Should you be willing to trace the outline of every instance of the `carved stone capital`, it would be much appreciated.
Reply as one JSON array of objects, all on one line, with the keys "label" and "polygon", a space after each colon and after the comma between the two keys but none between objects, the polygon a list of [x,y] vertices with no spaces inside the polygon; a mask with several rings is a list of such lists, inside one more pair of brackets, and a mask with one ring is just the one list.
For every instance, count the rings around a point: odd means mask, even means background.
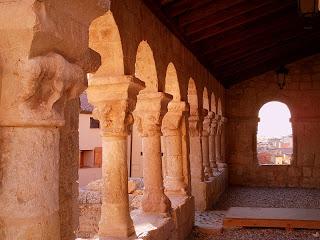
[{"label": "carved stone capital", "polygon": [[188,110],[187,104],[184,102],[171,101],[168,105],[168,111],[165,115],[162,121],[162,129],[161,127],[162,132],[165,136],[172,135],[177,135],[180,130],[181,122],[183,114]]},{"label": "carved stone capital", "polygon": [[209,111],[205,117],[204,116],[203,125],[202,135],[204,136],[208,136],[211,132],[211,123],[214,116],[214,113],[210,111]]},{"label": "carved stone capital", "polygon": [[188,117],[189,127],[189,135],[192,137],[196,137],[201,135],[202,123],[200,118],[199,115],[192,115]]},{"label": "carved stone capital", "polygon": [[[77,97],[84,91],[87,86],[87,80],[85,72],[78,65],[70,63],[60,55],[54,53],[50,53],[45,56],[37,57],[27,60],[21,60],[16,67],[16,73],[21,77],[19,86],[20,90],[17,95],[8,97],[1,108],[0,121],[0,125],[5,126],[32,126],[36,125],[49,126],[60,126],[64,124],[64,105],[66,101]],[[8,91],[12,90],[12,94],[15,89],[9,88]]]},{"label": "carved stone capital", "polygon": [[[25,0],[27,1],[10,1],[1,5],[0,26],[1,35],[0,46],[6,46],[1,49],[1,59],[7,59],[1,62],[1,79],[2,99],[0,113],[0,125],[5,126],[62,126],[64,122],[64,105],[67,100],[78,97],[81,92],[87,87],[86,73],[96,71],[101,64],[100,55],[88,47],[89,43],[89,24],[96,18],[104,14],[109,8],[109,0],[101,0],[57,1],[55,0],[35,1]],[[24,17],[16,17],[17,14]],[[15,19],[9,22],[8,19]]]},{"label": "carved stone capital", "polygon": [[143,93],[138,95],[138,99],[136,108],[133,113],[135,122],[136,122],[138,131],[141,136],[145,136],[160,135],[161,133],[161,128],[162,120],[164,116],[168,111],[167,107],[169,102],[172,100],[172,96],[168,94],[160,92],[154,93]]},{"label": "carved stone capital", "polygon": [[217,122],[216,118],[213,118],[211,122],[210,131],[210,135],[216,136],[215,135],[217,134],[218,124],[218,120]]},{"label": "carved stone capital", "polygon": [[224,125],[223,118],[222,116],[218,116],[217,125],[217,135],[221,135],[223,126]]},{"label": "carved stone capital", "polygon": [[101,135],[105,137],[114,136],[127,136],[129,132],[130,127],[133,123],[133,118],[131,113],[135,107],[138,93],[145,87],[144,83],[138,79],[132,76],[120,76],[116,77],[91,78],[89,82],[89,87],[87,91],[89,102],[94,105],[94,109],[93,113],[94,117],[100,121],[101,129]]}]

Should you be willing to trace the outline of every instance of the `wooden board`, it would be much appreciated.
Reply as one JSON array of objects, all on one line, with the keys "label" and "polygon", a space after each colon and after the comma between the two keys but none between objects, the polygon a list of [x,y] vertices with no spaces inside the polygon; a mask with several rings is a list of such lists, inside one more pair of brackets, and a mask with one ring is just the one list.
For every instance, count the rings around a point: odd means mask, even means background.
[{"label": "wooden board", "polygon": [[320,229],[320,209],[307,209],[285,208],[262,208],[240,207],[233,207],[228,210],[224,219],[223,224],[224,228],[237,227],[271,227],[291,229],[295,228],[314,229]]}]

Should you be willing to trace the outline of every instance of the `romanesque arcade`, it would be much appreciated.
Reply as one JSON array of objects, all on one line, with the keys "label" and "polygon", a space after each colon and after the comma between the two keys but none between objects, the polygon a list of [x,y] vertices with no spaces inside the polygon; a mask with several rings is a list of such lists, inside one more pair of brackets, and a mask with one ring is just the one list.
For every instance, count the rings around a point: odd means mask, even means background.
[{"label": "romanesque arcade", "polygon": [[[152,214],[173,222],[172,239],[184,239],[192,230],[194,214],[194,209],[203,210],[209,209],[225,189],[228,175],[225,148],[225,137],[227,119],[224,114],[224,89],[181,43],[140,2],[132,1],[83,0],[75,1],[32,1],[7,2],[0,8],[0,88],[1,92],[0,125],[0,240],[43,240],[74,239],[78,221],[77,199],[78,137],[77,120],[79,109],[78,97],[86,88],[89,101],[94,107],[93,116],[100,121],[103,150],[102,177],[103,182],[101,215],[98,234],[101,240],[108,237],[126,238],[135,235],[135,228],[138,220]],[[142,143],[142,163],[144,186],[140,215],[130,215],[128,194],[127,137],[131,132],[133,124],[137,127]]]}]

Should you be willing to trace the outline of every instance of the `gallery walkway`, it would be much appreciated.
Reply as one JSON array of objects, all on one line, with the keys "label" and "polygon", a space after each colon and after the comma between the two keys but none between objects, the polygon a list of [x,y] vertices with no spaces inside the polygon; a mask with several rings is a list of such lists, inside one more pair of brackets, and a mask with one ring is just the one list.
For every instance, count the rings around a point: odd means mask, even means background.
[{"label": "gallery walkway", "polygon": [[196,215],[196,227],[190,239],[194,240],[199,239],[222,240],[226,239],[231,240],[252,240],[256,239],[263,240],[275,239],[280,240],[302,240],[312,240],[317,239],[316,230],[295,230],[287,233],[284,229],[254,228],[246,228],[229,230],[225,230],[221,233],[219,233],[219,228],[221,228],[223,218],[227,209],[231,207],[266,207],[299,208],[320,208],[320,191],[313,189],[273,188],[256,188],[230,187],[227,192],[223,195],[219,201],[214,207],[215,211],[197,212]]}]

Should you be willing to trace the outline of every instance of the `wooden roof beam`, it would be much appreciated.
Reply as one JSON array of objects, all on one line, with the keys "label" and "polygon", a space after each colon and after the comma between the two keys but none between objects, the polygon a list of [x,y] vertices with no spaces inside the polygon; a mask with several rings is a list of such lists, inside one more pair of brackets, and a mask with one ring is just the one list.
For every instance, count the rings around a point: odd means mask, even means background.
[{"label": "wooden roof beam", "polygon": [[286,9],[286,11],[282,11],[277,14],[270,15],[270,19],[268,18],[261,21],[254,22],[254,24],[248,25],[244,25],[240,27],[235,30],[229,31],[220,36],[219,35],[215,37],[208,39],[208,41],[201,44],[197,51],[201,53],[204,57],[208,55],[219,55],[219,52],[224,51],[226,47],[228,49],[232,47],[233,45],[238,44],[240,45],[246,42],[252,38],[260,39],[262,35],[268,34],[272,34],[290,25],[296,24],[296,28],[303,27],[301,19],[297,16],[296,12],[290,10],[294,9]]},{"label": "wooden roof beam", "polygon": [[183,31],[187,36],[194,35],[199,32],[206,29],[228,20],[235,17],[249,12],[256,9],[260,9],[265,7],[266,5],[270,4],[275,1],[273,0],[270,0],[266,1],[255,1],[254,3],[250,1],[242,2],[239,3],[230,8],[226,9],[223,10],[213,14],[186,26],[185,26]]},{"label": "wooden roof beam", "polygon": [[263,12],[261,12],[261,9],[256,9],[246,14],[238,16],[234,18],[230,19],[225,22],[219,24],[212,28],[206,29],[200,32],[199,32],[195,35],[188,38],[191,43],[197,43],[199,42],[207,39],[218,34],[221,34],[227,31],[248,23],[255,21],[264,17],[267,17],[272,14],[288,7],[293,4],[292,0],[284,0],[280,2],[282,3],[281,4],[278,2],[268,5],[265,7]]},{"label": "wooden roof beam", "polygon": [[190,12],[190,11],[208,4],[212,3],[212,0],[203,0],[199,1],[189,0],[182,0],[178,2],[171,5],[165,9],[168,15],[173,18],[186,13],[186,12]]},{"label": "wooden roof beam", "polygon": [[[230,67],[227,66],[223,69],[218,70],[221,73],[227,73],[225,74],[218,74],[225,79],[231,76],[235,76],[240,75],[241,72],[250,71],[258,66],[256,65],[264,64],[269,61],[275,61],[282,64],[287,64],[289,59],[293,58],[297,55],[299,56],[301,52],[304,53],[304,52],[313,53],[319,51],[320,47],[318,43],[320,40],[320,36],[318,31],[317,33],[313,34],[313,37],[297,37],[292,41],[290,41],[285,44],[287,46],[281,45],[276,46],[272,49],[267,49],[256,57],[254,58],[250,57],[245,59],[237,64]],[[278,59],[282,59],[281,63]]]},{"label": "wooden roof beam", "polygon": [[[246,0],[214,0],[216,1],[212,1],[208,4],[204,5],[200,7],[187,12],[182,15],[180,15],[178,20],[179,22],[179,26],[182,27],[186,26],[186,25],[199,20],[206,17],[216,13],[220,11],[231,7],[241,2],[243,2]],[[201,2],[200,0],[197,1]]]},{"label": "wooden roof beam", "polygon": [[[291,37],[298,35],[305,34],[306,32],[302,27],[297,29],[294,25],[290,25],[288,29],[279,29],[270,33],[265,34],[258,37],[252,38],[245,41],[241,44],[237,44],[230,47],[231,48],[224,49],[224,51],[220,51],[219,54],[212,54],[211,57],[207,58],[215,67],[220,67],[237,61],[245,56],[254,54],[264,49],[270,48]],[[277,38],[274,37],[277,36]]]}]

